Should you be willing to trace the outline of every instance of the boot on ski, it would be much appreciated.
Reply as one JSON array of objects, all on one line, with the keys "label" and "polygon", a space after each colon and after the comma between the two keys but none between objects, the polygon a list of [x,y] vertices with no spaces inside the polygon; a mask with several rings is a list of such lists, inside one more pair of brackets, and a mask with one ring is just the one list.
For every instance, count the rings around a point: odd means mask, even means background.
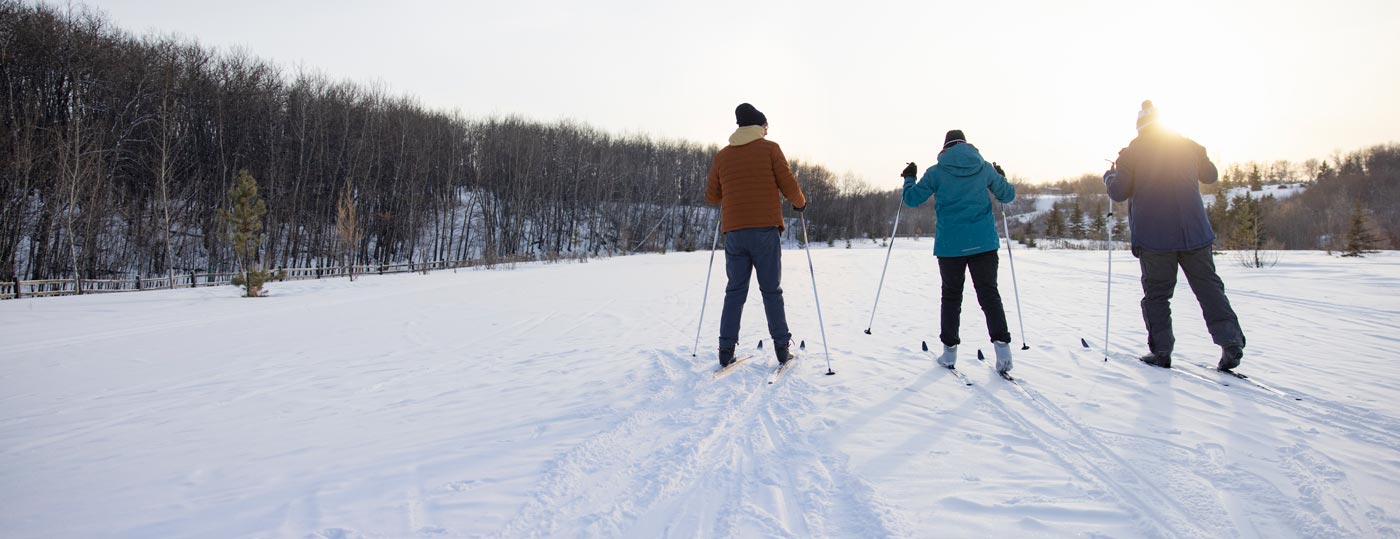
[{"label": "boot on ski", "polygon": [[951,346],[943,345],[943,352],[937,360],[938,365],[949,369],[954,368],[956,362],[957,350],[957,345]]},{"label": "boot on ski", "polygon": [[1232,344],[1222,347],[1222,355],[1218,365],[1218,369],[1224,371],[1229,371],[1239,366],[1243,355],[1242,346]]},{"label": "boot on ski", "polygon": [[782,345],[777,345],[775,341],[774,353],[780,365],[787,363],[787,362],[793,358],[789,352],[790,342]]},{"label": "boot on ski", "polygon": [[727,367],[734,363],[735,359],[735,352],[734,348],[719,348],[719,359],[721,368]]},{"label": "boot on ski", "polygon": [[1001,342],[993,341],[996,360],[996,369],[999,374],[1005,374],[1012,369],[1012,358],[1010,346],[1008,342]]},{"label": "boot on ski", "polygon": [[1143,362],[1151,365],[1163,368],[1171,368],[1171,359],[1170,354],[1163,354],[1154,352],[1140,357],[1139,359]]}]

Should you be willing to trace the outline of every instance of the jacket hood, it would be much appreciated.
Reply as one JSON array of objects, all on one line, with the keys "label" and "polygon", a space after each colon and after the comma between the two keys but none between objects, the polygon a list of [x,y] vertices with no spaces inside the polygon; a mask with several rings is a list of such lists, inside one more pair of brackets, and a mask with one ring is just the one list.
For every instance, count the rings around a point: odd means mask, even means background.
[{"label": "jacket hood", "polygon": [[740,127],[729,137],[729,145],[734,146],[741,146],[760,139],[764,138],[764,127],[760,125],[752,125]]},{"label": "jacket hood", "polygon": [[970,144],[962,143],[953,146],[941,152],[938,156],[937,166],[942,168],[950,174],[956,177],[966,177],[978,174],[986,164],[984,160],[977,149]]}]

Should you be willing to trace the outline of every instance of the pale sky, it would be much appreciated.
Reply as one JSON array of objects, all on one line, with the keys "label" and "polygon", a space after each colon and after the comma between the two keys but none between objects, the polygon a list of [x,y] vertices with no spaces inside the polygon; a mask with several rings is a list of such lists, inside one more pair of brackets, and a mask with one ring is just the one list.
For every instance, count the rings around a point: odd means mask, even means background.
[{"label": "pale sky", "polygon": [[1314,0],[1133,2],[1122,0],[992,2],[766,1],[711,0],[706,2],[514,0],[477,1],[102,0],[89,2],[130,33],[175,32],[215,47],[239,46],[292,72],[302,66],[339,79],[383,83],[392,93],[416,96],[425,106],[470,115],[515,114],[542,121],[573,119],[610,131],[722,144],[735,127],[733,108],[750,101],[770,119],[770,139],[779,142],[789,156],[825,165],[840,175],[850,172],[879,187],[896,187],[905,161],[931,166],[947,129],[962,129],[988,160],[1000,161],[1009,174],[1040,182],[1100,171],[1135,134],[1134,123],[1141,100],[1152,99],[1167,123],[1206,146],[1216,162],[1302,160],[1400,139],[1400,0]]}]

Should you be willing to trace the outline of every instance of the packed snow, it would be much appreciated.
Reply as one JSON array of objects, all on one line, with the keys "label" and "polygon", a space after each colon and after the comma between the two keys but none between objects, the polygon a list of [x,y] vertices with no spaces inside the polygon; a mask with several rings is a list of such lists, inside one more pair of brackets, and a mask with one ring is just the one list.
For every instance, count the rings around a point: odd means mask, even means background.
[{"label": "packed snow", "polygon": [[1216,258],[1249,340],[1241,370],[1273,391],[1195,365],[1218,358],[1184,278],[1176,296],[1177,370],[1156,370],[1132,359],[1145,350],[1135,259],[1114,250],[1109,359],[1103,357],[1107,252],[1016,249],[1014,261],[1026,334],[1021,335],[1009,262],[1002,250],[1001,287],[1014,337],[1016,385],[1000,379],[974,355],[991,352],[971,285],[964,303],[960,368],[975,384],[963,387],[919,348],[922,340],[937,348],[938,275],[930,241],[900,238],[895,245],[871,335],[865,335],[886,251],[873,244],[811,250],[828,342],[823,344],[804,252],[785,251],[784,294],[795,337],[807,343],[797,368],[774,386],[764,382],[774,364],[756,286],[745,309],[741,348],[755,358],[731,375],[713,380],[718,319],[724,285],[722,256],[716,259],[697,357],[691,357],[709,252],[645,255],[563,264],[269,284],[270,298],[243,299],[233,287],[0,301],[0,538],[753,537],[960,537],[1335,538],[1400,536],[1400,360],[1400,256],[1393,252],[1345,260],[1317,252],[1283,252],[1274,268],[1250,269]]}]

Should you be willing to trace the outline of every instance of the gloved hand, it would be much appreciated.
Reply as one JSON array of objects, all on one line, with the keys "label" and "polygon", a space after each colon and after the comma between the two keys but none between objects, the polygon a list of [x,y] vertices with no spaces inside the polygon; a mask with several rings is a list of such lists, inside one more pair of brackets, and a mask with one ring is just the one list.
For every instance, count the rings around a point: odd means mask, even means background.
[{"label": "gloved hand", "polygon": [[1116,168],[1111,168],[1103,174],[1103,182],[1106,187],[1111,183],[1115,181],[1117,177],[1117,173]]},{"label": "gloved hand", "polygon": [[801,207],[794,206],[792,209],[797,212],[801,213],[801,212],[805,211],[805,205]]},{"label": "gloved hand", "polygon": [[901,177],[917,177],[917,165],[913,162],[909,162],[901,174]]},{"label": "gloved hand", "polygon": [[1006,175],[1002,168],[995,162],[993,162],[993,167],[996,172],[1000,175],[1004,177],[1006,177]]}]

